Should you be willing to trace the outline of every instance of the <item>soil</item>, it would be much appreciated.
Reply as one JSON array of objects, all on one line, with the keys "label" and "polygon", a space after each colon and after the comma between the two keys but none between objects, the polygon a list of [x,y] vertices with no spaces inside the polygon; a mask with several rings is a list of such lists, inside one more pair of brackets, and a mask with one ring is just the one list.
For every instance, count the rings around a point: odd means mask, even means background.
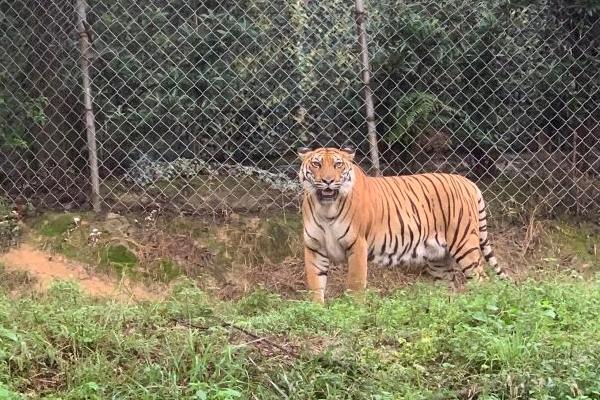
[{"label": "soil", "polygon": [[126,301],[131,300],[150,300],[157,299],[159,295],[150,290],[126,281],[120,281],[89,272],[84,266],[74,262],[66,260],[62,257],[35,248],[29,244],[23,244],[21,247],[15,248],[0,256],[0,264],[4,265],[6,272],[26,272],[32,276],[37,284],[36,290],[46,290],[54,280],[74,280],[78,282],[83,291],[92,296],[113,298]]},{"label": "soil", "polygon": [[[78,281],[82,289],[90,295],[132,301],[160,299],[179,277],[192,280],[201,289],[220,299],[237,299],[257,289],[265,289],[287,298],[302,298],[306,295],[301,237],[301,218],[293,214],[260,218],[236,216],[222,221],[165,215],[158,218],[151,213],[152,218],[144,214],[127,218],[114,215],[101,220],[89,215],[81,215],[80,227],[74,227],[72,214],[46,215],[42,218],[31,220],[19,246],[0,256],[0,263],[13,278],[6,278],[9,290],[23,280],[32,279],[39,290],[44,290],[55,279]],[[499,261],[515,281],[538,279],[557,273],[566,273],[584,278],[594,276],[600,269],[600,225],[588,221],[535,219],[533,214],[528,218],[499,222],[490,229],[491,240]],[[374,268],[369,268],[368,289],[385,294],[421,281],[433,281],[430,277],[417,269],[410,271],[398,268]],[[341,295],[346,289],[346,266],[333,265],[328,282],[327,297]],[[88,244],[88,235],[93,225],[101,230],[103,236],[95,246]],[[121,243],[130,253],[112,251],[115,243]],[[130,269],[117,267],[128,261],[133,265]],[[17,289],[17,295],[27,290],[28,286]]]}]

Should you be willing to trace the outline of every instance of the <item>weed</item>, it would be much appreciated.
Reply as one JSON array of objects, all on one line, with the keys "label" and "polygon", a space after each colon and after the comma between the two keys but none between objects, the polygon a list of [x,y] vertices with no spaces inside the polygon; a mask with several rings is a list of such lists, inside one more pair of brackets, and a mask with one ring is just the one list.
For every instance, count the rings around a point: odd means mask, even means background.
[{"label": "weed", "polygon": [[44,218],[36,222],[35,226],[40,233],[45,236],[51,238],[59,237],[66,233],[70,229],[74,226],[73,216],[69,214],[59,214],[53,215],[48,213]]},{"label": "weed", "polygon": [[[266,291],[258,291],[237,301],[218,301],[186,281],[176,286],[168,300],[130,305],[88,298],[72,283],[56,283],[46,294],[13,299],[0,294],[0,377],[2,398],[19,398],[18,392],[35,397],[74,399],[129,398],[152,399],[284,399],[439,399],[598,398],[600,391],[600,280],[583,281],[563,276],[544,282],[527,281],[518,286],[496,281],[470,287],[464,294],[452,294],[442,286],[418,284],[383,297],[371,292],[360,303],[345,295],[324,307],[305,301],[286,300]],[[278,348],[294,346],[295,352],[265,351],[264,347],[279,342]],[[254,335],[244,336],[221,320],[229,321]]]}]

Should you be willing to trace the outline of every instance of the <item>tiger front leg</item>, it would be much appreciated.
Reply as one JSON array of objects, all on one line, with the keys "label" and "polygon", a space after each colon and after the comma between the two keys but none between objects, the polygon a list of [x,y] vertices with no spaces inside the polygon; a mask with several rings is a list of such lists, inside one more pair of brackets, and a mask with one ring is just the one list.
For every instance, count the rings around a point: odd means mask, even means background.
[{"label": "tiger front leg", "polygon": [[307,278],[307,283],[310,294],[312,300],[319,303],[324,303],[324,296],[329,268],[330,263],[328,258],[321,254],[305,246],[304,256],[305,254],[305,270]]},{"label": "tiger front leg", "polygon": [[347,284],[349,292],[362,293],[366,289],[367,283],[367,274],[368,270],[367,266],[368,248],[366,240],[358,239],[351,248],[347,250],[348,264],[348,273]]}]

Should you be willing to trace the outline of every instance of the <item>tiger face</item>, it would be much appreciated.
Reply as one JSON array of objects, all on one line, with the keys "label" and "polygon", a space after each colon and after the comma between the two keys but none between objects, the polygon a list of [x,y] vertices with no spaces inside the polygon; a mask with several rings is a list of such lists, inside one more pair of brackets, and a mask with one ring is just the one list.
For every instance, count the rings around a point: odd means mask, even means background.
[{"label": "tiger face", "polygon": [[304,189],[308,192],[316,196],[320,203],[328,203],[335,202],[340,194],[345,195],[351,191],[354,182],[353,161],[355,153],[353,149],[349,148],[338,149],[334,148],[321,148],[313,150],[306,148],[299,148],[298,153],[302,161],[299,177]]}]

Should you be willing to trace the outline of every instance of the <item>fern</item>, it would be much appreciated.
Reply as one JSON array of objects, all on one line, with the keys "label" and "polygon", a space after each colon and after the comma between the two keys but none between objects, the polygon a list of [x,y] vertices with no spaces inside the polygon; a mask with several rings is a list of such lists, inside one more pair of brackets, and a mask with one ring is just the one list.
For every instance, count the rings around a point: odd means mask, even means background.
[{"label": "fern", "polygon": [[414,92],[406,95],[399,99],[396,106],[395,118],[396,122],[388,136],[389,140],[394,141],[398,141],[404,144],[408,144],[412,139],[424,129],[429,126],[436,125],[445,125],[459,113],[459,111],[445,104],[440,98],[433,94],[422,92]]}]

